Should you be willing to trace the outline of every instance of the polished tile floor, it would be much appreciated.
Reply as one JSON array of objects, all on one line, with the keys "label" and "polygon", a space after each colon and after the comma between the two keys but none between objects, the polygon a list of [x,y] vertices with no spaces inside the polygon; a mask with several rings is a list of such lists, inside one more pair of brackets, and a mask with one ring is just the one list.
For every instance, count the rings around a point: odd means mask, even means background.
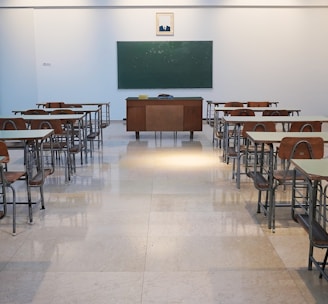
[{"label": "polished tile floor", "polygon": [[[190,141],[188,133],[178,133],[176,139],[171,132],[157,133],[142,133],[139,141],[135,141],[134,134],[126,132],[124,121],[114,121],[104,131],[104,144],[102,149],[95,148],[94,156],[86,165],[78,166],[76,174],[69,184],[65,184],[63,168],[58,168],[55,174],[48,179],[45,187],[46,207],[45,211],[34,210],[34,225],[27,225],[27,210],[25,206],[18,206],[18,232],[16,236],[11,235],[11,215],[0,221],[0,304],[18,303],[58,304],[67,303],[178,304],[247,303],[327,303],[328,283],[318,278],[318,271],[307,271],[308,238],[302,229],[291,220],[286,210],[277,210],[277,228],[275,234],[268,230],[265,215],[256,213],[257,192],[250,181],[243,177],[240,191],[231,179],[231,166],[221,162],[221,152],[212,146],[212,128],[205,123],[203,132],[195,132],[194,140]],[[13,151],[12,163],[18,165],[23,159]]]}]

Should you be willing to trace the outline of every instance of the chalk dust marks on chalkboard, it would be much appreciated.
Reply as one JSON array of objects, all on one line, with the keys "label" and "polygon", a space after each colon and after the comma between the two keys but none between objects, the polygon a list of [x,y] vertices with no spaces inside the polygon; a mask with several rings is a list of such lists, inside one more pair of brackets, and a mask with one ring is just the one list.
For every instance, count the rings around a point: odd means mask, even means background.
[{"label": "chalk dust marks on chalkboard", "polygon": [[212,62],[213,60],[212,41],[173,41],[155,42],[148,41],[144,42],[117,42],[118,70],[118,89],[173,88],[212,88]]}]

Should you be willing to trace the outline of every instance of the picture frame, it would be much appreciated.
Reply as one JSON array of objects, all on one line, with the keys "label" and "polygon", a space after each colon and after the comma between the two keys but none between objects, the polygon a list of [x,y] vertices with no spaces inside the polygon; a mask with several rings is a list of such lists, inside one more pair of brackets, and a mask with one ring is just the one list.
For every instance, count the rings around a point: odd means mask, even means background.
[{"label": "picture frame", "polygon": [[174,35],[174,14],[169,12],[166,12],[162,13],[156,13],[156,35],[159,36],[170,36]]}]

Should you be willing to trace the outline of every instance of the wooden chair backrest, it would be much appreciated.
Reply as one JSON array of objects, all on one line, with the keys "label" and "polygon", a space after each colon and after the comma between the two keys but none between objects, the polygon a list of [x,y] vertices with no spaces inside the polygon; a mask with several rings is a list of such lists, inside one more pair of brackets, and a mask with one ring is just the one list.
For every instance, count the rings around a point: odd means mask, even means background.
[{"label": "wooden chair backrest", "polygon": [[242,135],[245,139],[247,136],[246,132],[250,131],[261,132],[276,132],[276,126],[274,122],[246,122],[243,124]]},{"label": "wooden chair backrest", "polygon": [[70,109],[55,109],[57,110],[53,110],[51,113],[51,115],[57,115],[70,114],[74,114],[74,111]]},{"label": "wooden chair backrest", "polygon": [[292,122],[289,131],[292,132],[321,132],[322,126],[322,122],[318,121],[313,121],[315,122]]},{"label": "wooden chair backrest", "polygon": [[269,109],[271,110],[267,110],[263,111],[262,116],[289,116],[289,111],[287,110],[281,110]]},{"label": "wooden chair backrest", "polygon": [[250,109],[245,108],[243,109],[238,109],[231,111],[230,115],[233,116],[255,116],[255,112],[254,111]]},{"label": "wooden chair backrest", "polygon": [[248,101],[247,103],[247,107],[268,107],[270,106],[270,102],[268,101]]},{"label": "wooden chair backrest", "polygon": [[279,158],[284,160],[297,159],[318,159],[323,158],[324,152],[324,140],[320,137],[284,137],[280,143],[278,154]]},{"label": "wooden chair backrest", "polygon": [[47,108],[60,108],[64,106],[61,106],[65,103],[63,102],[47,102],[45,106]]},{"label": "wooden chair backrest", "polygon": [[5,158],[0,162],[7,164],[10,160],[10,158],[7,146],[5,142],[1,141],[0,142],[0,156],[2,156]]},{"label": "wooden chair backrest", "polygon": [[19,117],[15,118],[6,118],[0,119],[0,129],[5,130],[25,130],[27,129],[25,120],[23,118]]},{"label": "wooden chair backrest", "polygon": [[61,135],[65,132],[63,132],[62,123],[60,119],[56,119],[52,120],[32,120],[31,123],[31,129],[54,129],[54,134],[57,135]]},{"label": "wooden chair backrest", "polygon": [[236,101],[232,101],[230,102],[226,102],[224,105],[224,107],[242,107],[245,105],[241,102]]},{"label": "wooden chair backrest", "polygon": [[[242,102],[232,101],[230,102],[226,102],[224,105],[224,107],[238,107],[242,108],[244,106]],[[231,111],[224,111],[224,115],[226,115],[226,116],[231,114]]]},{"label": "wooden chair backrest", "polygon": [[42,109],[31,109],[24,111],[24,113],[22,114],[27,115],[46,115],[48,114],[47,111],[46,111]]}]

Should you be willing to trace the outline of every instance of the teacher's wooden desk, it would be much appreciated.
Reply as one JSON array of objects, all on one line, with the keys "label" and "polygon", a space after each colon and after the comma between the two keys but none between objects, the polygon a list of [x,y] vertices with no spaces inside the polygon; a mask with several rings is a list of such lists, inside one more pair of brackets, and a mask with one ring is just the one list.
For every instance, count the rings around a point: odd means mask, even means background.
[{"label": "teacher's wooden desk", "polygon": [[150,97],[147,99],[140,99],[136,97],[130,97],[126,99],[126,109],[127,131],[134,131],[138,140],[140,131],[171,131],[175,132],[180,131],[189,131],[191,140],[193,137],[193,131],[202,131],[202,97],[185,97],[163,98]]}]

